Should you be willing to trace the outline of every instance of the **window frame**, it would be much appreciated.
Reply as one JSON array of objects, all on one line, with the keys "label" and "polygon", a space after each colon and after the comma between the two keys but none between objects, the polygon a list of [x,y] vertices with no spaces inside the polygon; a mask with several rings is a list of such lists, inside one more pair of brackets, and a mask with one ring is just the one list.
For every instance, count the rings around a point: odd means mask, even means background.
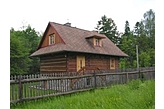
[{"label": "window frame", "polygon": [[50,34],[49,37],[49,45],[55,44],[55,34],[53,33],[54,34]]},{"label": "window frame", "polygon": [[100,46],[100,39],[95,38],[97,39],[95,39],[95,44],[96,46]]},{"label": "window frame", "polygon": [[110,58],[110,69],[115,69],[116,68],[116,64],[115,66],[116,62],[115,58]]}]

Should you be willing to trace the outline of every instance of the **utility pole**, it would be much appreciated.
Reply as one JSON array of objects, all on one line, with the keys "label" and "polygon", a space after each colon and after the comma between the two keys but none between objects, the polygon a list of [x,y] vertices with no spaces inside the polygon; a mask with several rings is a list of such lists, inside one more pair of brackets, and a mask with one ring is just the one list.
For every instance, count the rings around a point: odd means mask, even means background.
[{"label": "utility pole", "polygon": [[139,64],[138,51],[138,45],[136,45],[136,50],[137,62],[137,68],[139,71]]},{"label": "utility pole", "polygon": [[141,79],[141,77],[139,68],[139,64],[138,51],[138,45],[136,45],[136,52],[137,64],[137,70],[139,74],[139,78]]}]

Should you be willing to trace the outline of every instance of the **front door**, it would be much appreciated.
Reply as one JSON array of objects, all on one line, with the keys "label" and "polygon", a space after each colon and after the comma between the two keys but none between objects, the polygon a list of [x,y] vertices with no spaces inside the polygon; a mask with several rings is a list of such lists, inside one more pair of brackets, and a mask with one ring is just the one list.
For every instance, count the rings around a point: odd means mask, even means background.
[{"label": "front door", "polygon": [[78,71],[85,66],[85,56],[77,56],[77,71]]}]

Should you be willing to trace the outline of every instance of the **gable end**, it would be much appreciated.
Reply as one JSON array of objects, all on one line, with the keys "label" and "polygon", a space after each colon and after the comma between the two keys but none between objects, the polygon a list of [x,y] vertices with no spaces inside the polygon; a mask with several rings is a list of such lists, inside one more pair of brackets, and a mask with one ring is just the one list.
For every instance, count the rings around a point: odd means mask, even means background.
[{"label": "gable end", "polygon": [[[55,29],[51,24],[50,22],[47,27],[45,32],[44,33],[42,38],[38,47],[38,49],[48,46],[49,46],[52,45],[50,46],[60,43],[64,43],[65,44],[64,40],[63,40]],[[54,36],[52,39],[52,34]]]}]

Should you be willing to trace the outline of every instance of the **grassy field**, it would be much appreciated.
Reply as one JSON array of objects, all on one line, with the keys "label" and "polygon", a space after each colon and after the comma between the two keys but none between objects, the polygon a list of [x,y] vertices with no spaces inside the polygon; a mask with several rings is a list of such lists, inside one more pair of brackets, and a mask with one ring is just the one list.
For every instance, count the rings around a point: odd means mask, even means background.
[{"label": "grassy field", "polygon": [[155,109],[155,82],[154,80],[150,80],[142,82],[139,80],[135,80],[123,85],[116,85],[112,86],[109,88],[107,87],[103,89],[98,89],[81,93],[79,93],[63,96],[55,97],[44,99],[39,100],[35,101],[31,101],[10,106],[10,109]]}]

